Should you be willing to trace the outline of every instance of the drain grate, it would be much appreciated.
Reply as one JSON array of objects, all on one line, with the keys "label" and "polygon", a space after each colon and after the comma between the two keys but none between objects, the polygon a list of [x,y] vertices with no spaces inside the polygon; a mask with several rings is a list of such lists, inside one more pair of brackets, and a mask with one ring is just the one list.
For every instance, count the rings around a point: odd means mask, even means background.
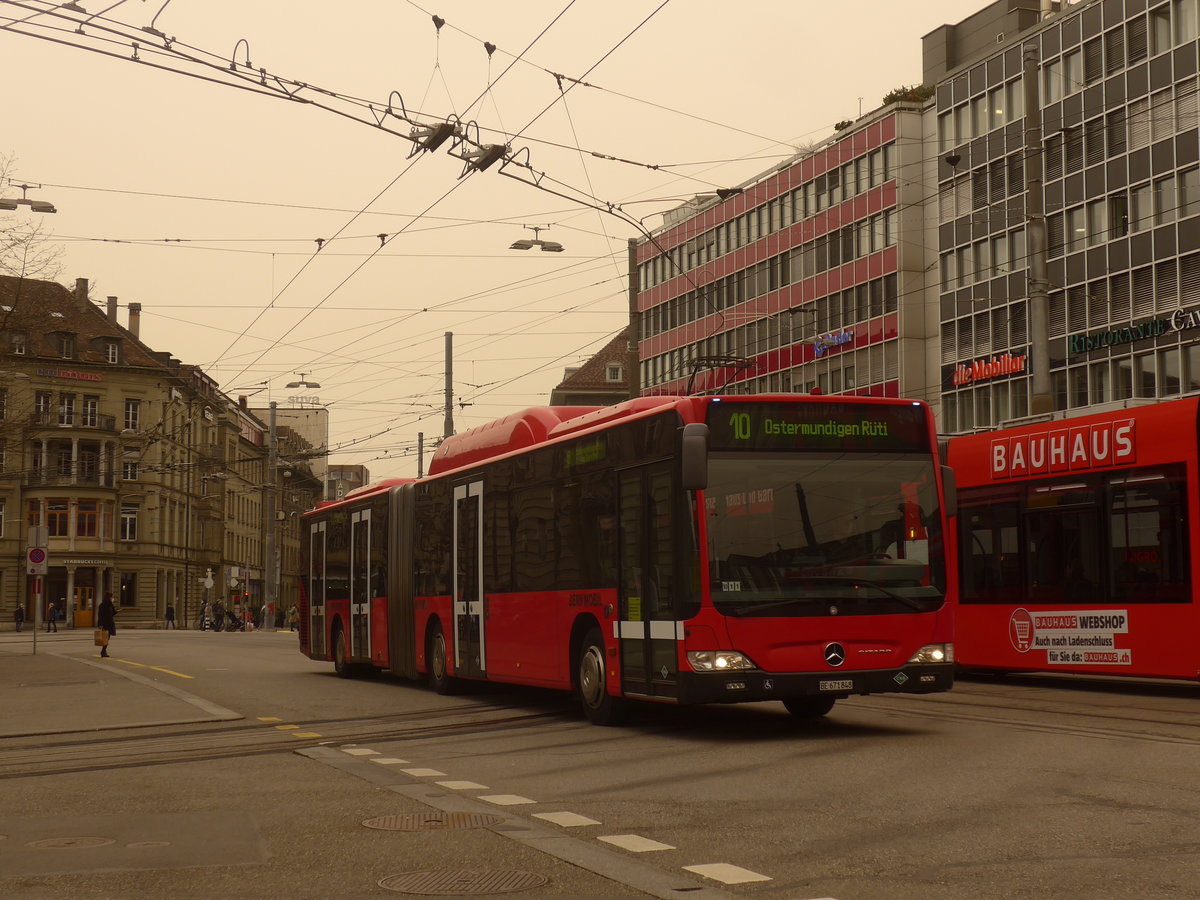
[{"label": "drain grate", "polygon": [[88,849],[109,845],[115,843],[115,839],[102,837],[62,837],[39,840],[28,843],[24,846],[34,849],[57,850]]},{"label": "drain grate", "polygon": [[466,829],[484,827],[504,822],[504,817],[485,814],[455,813],[423,813],[421,814],[393,815],[381,816],[366,820],[362,824],[366,827],[380,830],[403,831]]},{"label": "drain grate", "polygon": [[539,887],[547,883],[549,879],[536,873],[514,870],[437,869],[428,871],[397,874],[380,880],[379,885],[386,889],[402,893],[432,895],[478,895],[513,892]]}]

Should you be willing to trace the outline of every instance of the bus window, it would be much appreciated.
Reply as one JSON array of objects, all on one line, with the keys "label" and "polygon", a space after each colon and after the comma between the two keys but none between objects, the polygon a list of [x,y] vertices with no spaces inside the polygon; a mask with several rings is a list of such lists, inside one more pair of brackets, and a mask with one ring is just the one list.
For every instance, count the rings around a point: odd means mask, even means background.
[{"label": "bus window", "polygon": [[1099,600],[1098,591],[1102,581],[1099,571],[1101,555],[1097,514],[1092,507],[1062,509],[1043,507],[1029,516],[1027,531],[1030,589],[1030,600],[1039,603],[1095,603]]}]

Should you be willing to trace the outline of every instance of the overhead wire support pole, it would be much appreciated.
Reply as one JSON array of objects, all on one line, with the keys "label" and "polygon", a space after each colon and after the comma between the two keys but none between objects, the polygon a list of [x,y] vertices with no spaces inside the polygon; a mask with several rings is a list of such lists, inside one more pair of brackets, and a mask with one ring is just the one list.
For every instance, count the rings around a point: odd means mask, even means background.
[{"label": "overhead wire support pole", "polygon": [[640,345],[641,319],[638,300],[640,281],[637,260],[637,239],[628,238],[628,281],[629,303],[629,329],[630,333],[628,346],[629,356],[629,398],[637,398],[641,393],[640,374]]},{"label": "overhead wire support pole", "polygon": [[445,332],[445,379],[444,400],[445,406],[443,440],[455,434],[453,420],[453,332]]},{"label": "overhead wire support pole", "polygon": [[265,505],[266,527],[264,545],[264,566],[266,578],[264,589],[264,604],[262,622],[262,627],[266,627],[269,616],[274,617],[277,605],[278,571],[276,553],[278,530],[278,517],[276,513],[276,501],[278,466],[277,437],[277,402],[271,401],[269,405],[268,438],[268,451]]}]

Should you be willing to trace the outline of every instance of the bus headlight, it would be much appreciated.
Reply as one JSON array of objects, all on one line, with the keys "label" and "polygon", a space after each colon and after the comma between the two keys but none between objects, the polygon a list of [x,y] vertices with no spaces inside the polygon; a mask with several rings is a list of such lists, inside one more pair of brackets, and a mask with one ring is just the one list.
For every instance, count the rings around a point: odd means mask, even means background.
[{"label": "bus headlight", "polygon": [[926,645],[920,649],[910,658],[909,663],[954,663],[954,650],[952,642]]},{"label": "bus headlight", "polygon": [[727,650],[716,650],[714,651],[687,651],[687,657],[689,663],[695,671],[704,672],[751,669],[757,668],[744,654],[737,651]]}]

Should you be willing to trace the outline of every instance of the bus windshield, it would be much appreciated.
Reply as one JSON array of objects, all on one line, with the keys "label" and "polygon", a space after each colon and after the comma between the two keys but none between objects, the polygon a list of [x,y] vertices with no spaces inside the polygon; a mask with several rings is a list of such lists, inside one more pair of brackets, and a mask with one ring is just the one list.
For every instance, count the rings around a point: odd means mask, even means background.
[{"label": "bus windshield", "polygon": [[943,545],[933,463],[926,455],[893,453],[713,454],[710,459],[709,482],[705,495],[710,585],[714,606],[725,615],[782,617],[927,612],[937,608],[944,599]]}]

